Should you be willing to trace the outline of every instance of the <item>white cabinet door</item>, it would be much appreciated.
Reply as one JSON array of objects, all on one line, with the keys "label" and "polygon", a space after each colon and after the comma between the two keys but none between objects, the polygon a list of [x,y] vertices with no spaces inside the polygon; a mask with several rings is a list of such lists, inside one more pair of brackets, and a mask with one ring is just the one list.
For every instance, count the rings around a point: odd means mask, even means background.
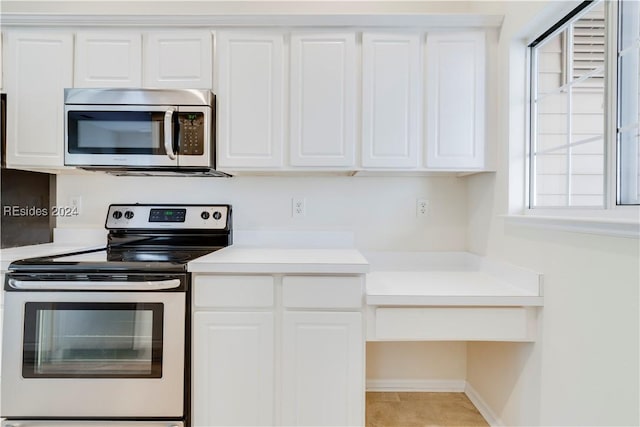
[{"label": "white cabinet door", "polygon": [[282,393],[282,421],[284,425],[309,426],[364,426],[364,342],[361,312],[284,312],[283,319]]},{"label": "white cabinet door", "polygon": [[421,119],[420,106],[421,93],[420,70],[420,42],[419,35],[382,33],[363,33],[363,55],[362,132],[362,166],[369,167],[414,168],[418,166],[419,123]]},{"label": "white cabinet door", "polygon": [[7,96],[7,133],[6,162],[9,167],[63,167],[64,125],[64,88],[72,87],[73,57],[73,35],[69,33],[51,31],[17,32],[6,32],[5,80]]},{"label": "white cabinet door", "polygon": [[200,427],[221,426],[258,426],[274,424],[274,315],[270,312],[203,312],[194,313],[193,331],[193,424]]},{"label": "white cabinet door", "polygon": [[480,169],[484,167],[484,132],[485,88],[485,34],[482,30],[468,32],[453,32],[431,33],[427,35],[426,76],[426,162],[427,168],[447,169]]},{"label": "white cabinet door", "polygon": [[[2,331],[2,330],[4,311],[3,307],[0,307],[0,331]],[[2,342],[1,344],[2,339],[2,335],[0,332],[0,354],[2,354]],[[0,373],[0,385],[1,383],[1,371]],[[0,402],[2,401],[1,394],[0,396]],[[2,410],[1,406],[0,408],[0,412]],[[0,386],[0,390],[1,392],[1,388]]]},{"label": "white cabinet door", "polygon": [[[4,313],[3,300],[3,292],[0,292],[0,356],[2,353],[2,341],[3,329],[2,329]],[[1,272],[3,273],[0,273],[0,283],[4,283],[5,276],[5,272]],[[0,384],[1,382],[1,371],[0,373]],[[0,402],[2,400],[0,395]],[[1,412],[1,408],[0,406],[0,410]],[[0,389],[1,391],[1,386]]]},{"label": "white cabinet door", "polygon": [[283,120],[284,116],[283,97],[284,84],[283,65],[283,34],[264,34],[233,32],[218,32],[217,37],[217,51],[216,55],[218,116],[217,163],[219,169],[239,167],[244,168],[277,168],[283,166]]},{"label": "white cabinet door", "polygon": [[142,82],[142,38],[140,33],[112,32],[78,32],[76,35],[74,87],[92,87],[96,88],[109,87],[140,87]]},{"label": "white cabinet door", "polygon": [[212,89],[212,34],[207,31],[189,32],[177,31],[175,32],[149,33],[144,36],[143,41],[144,61],[143,87]]},{"label": "white cabinet door", "polygon": [[3,52],[2,54],[3,46],[3,35],[0,31],[0,90],[4,88],[3,83],[4,85],[3,74],[3,65],[2,67],[3,61]]},{"label": "white cabinet door", "polygon": [[339,167],[354,166],[354,155],[356,112],[355,96],[356,92],[356,66],[355,33],[337,33],[314,34],[294,33],[291,37],[290,90],[290,142],[291,146],[290,157],[292,166]]}]

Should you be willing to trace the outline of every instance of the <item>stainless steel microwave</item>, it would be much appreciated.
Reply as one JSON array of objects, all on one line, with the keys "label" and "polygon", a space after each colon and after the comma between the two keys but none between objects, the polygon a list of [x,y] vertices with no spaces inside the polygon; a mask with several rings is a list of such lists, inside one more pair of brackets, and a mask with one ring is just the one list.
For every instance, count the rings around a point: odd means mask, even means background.
[{"label": "stainless steel microwave", "polygon": [[215,172],[215,96],[210,90],[181,89],[65,89],[65,165],[94,170],[101,170],[117,174],[139,175],[187,174],[222,175]]}]

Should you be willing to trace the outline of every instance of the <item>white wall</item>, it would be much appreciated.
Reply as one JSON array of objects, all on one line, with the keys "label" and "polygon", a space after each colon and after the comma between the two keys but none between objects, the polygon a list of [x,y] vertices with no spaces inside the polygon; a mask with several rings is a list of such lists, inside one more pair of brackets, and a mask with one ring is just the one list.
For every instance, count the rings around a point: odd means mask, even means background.
[{"label": "white wall", "polygon": [[415,387],[416,390],[434,390],[442,384],[447,385],[454,383],[466,381],[467,351],[465,342],[368,342],[367,347],[366,376],[368,384],[375,390],[377,386],[384,389],[390,386],[411,388]]},{"label": "white wall", "polygon": [[639,425],[640,333],[639,287],[640,281],[640,250],[638,240],[534,229],[506,225],[501,216],[522,205],[523,167],[521,154],[524,146],[524,79],[508,73],[520,73],[524,70],[509,64],[509,54],[516,63],[525,58],[519,50],[524,43],[519,37],[537,26],[553,23],[559,9],[569,10],[576,2],[515,2],[510,4],[500,40],[501,81],[500,96],[500,141],[498,172],[495,176],[481,175],[470,177],[468,182],[469,248],[476,253],[494,256],[515,264],[544,273],[545,306],[539,319],[540,335],[536,344],[469,343],[467,349],[467,380],[486,402],[497,418],[507,425]]},{"label": "white wall", "polygon": [[489,343],[469,343],[468,348],[468,380],[507,425],[604,425],[638,425],[638,387],[640,355],[638,351],[639,325],[638,286],[640,282],[638,241],[631,239],[596,237],[587,235],[506,227],[498,248],[491,248],[488,253],[544,273],[545,304],[540,321],[539,343],[506,346]]},{"label": "white wall", "polygon": [[[69,204],[72,196],[82,196],[82,214],[76,217],[58,218],[58,227],[103,227],[108,203],[153,203],[158,202],[181,203],[230,203],[233,207],[234,230],[308,230],[353,231],[356,247],[365,250],[465,250],[467,233],[466,179],[453,177],[346,177],[342,176],[288,177],[178,178],[159,177],[118,177],[97,173],[84,175],[58,175],[57,198],[59,204]],[[293,196],[306,198],[306,217],[292,218],[291,200]],[[430,202],[430,216],[425,221],[416,217],[416,198],[427,198]]]}]

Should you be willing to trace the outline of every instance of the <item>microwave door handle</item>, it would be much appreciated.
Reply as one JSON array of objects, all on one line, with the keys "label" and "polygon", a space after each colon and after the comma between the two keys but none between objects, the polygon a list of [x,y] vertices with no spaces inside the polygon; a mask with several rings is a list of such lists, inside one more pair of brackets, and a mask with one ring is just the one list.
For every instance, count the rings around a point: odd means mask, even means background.
[{"label": "microwave door handle", "polygon": [[166,154],[171,160],[176,160],[176,155],[173,149],[173,131],[172,127],[173,117],[173,113],[174,111],[170,109],[165,112],[164,123],[164,146]]}]

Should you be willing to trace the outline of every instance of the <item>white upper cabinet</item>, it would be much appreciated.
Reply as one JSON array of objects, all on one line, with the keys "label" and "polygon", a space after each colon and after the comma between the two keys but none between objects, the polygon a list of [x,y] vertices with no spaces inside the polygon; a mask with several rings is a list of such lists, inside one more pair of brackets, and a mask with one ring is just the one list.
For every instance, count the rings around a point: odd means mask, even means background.
[{"label": "white upper cabinet", "polygon": [[244,171],[386,171],[485,171],[486,37],[484,29],[464,31],[383,29],[371,31],[304,29],[288,32],[255,28],[227,28],[214,32],[191,28],[159,31],[133,27],[124,31],[109,28],[81,29],[74,35],[72,30],[4,30],[4,68],[0,83],[9,97],[7,162],[10,166],[37,169],[63,166],[63,89],[69,87],[130,87],[214,89],[217,96],[217,168],[232,173]]},{"label": "white upper cabinet", "polygon": [[74,87],[138,87],[161,88],[201,88],[208,89],[212,87],[212,37],[209,31],[194,32],[190,31],[162,32],[153,32],[149,33],[105,31],[103,32],[78,32],[76,36]]},{"label": "white upper cabinet", "polygon": [[485,30],[424,32],[416,31],[370,31],[362,33],[362,43],[357,42],[358,32],[296,32],[285,34],[262,31],[225,30],[217,33],[215,66],[216,90],[218,97],[218,168],[231,172],[243,170],[343,170],[480,171],[485,168]]},{"label": "white upper cabinet", "polygon": [[73,37],[71,33],[51,31],[35,31],[33,32],[6,32],[5,37],[6,49],[5,80],[8,104],[7,113],[7,134],[6,161],[8,167],[45,168],[62,168],[64,161],[63,157],[64,137],[64,88],[72,87],[73,57]]},{"label": "white upper cabinet", "polygon": [[356,62],[355,33],[293,33],[291,38],[290,87],[290,161],[293,166],[329,167],[353,167],[355,163],[354,155],[356,122]]},{"label": "white upper cabinet", "polygon": [[419,34],[363,33],[362,106],[362,167],[416,168],[419,161],[418,149],[421,114],[420,105],[421,96],[420,65],[420,38]]},{"label": "white upper cabinet", "polygon": [[114,32],[78,32],[76,36],[75,59],[74,87],[140,87],[142,83],[142,38],[140,33]]},{"label": "white upper cabinet", "polygon": [[454,32],[428,33],[426,45],[426,117],[425,122],[426,144],[426,168],[457,170],[480,169],[484,167],[485,121],[485,31],[470,31],[468,32]]},{"label": "white upper cabinet", "polygon": [[219,169],[232,168],[279,168],[283,166],[284,93],[283,54],[284,36],[280,34],[233,32],[218,32],[216,36],[216,92],[218,108],[217,115],[217,165]]},{"label": "white upper cabinet", "polygon": [[3,35],[4,34],[0,33],[0,90],[4,88],[3,83],[4,85],[3,74],[3,66],[2,68],[3,60],[3,55],[2,51],[3,47]]},{"label": "white upper cabinet", "polygon": [[187,88],[210,89],[212,85],[212,34],[208,31],[189,32],[184,30],[174,32],[162,32],[145,34],[143,38],[143,52],[144,58],[143,65],[143,86],[148,87],[171,88]]}]

